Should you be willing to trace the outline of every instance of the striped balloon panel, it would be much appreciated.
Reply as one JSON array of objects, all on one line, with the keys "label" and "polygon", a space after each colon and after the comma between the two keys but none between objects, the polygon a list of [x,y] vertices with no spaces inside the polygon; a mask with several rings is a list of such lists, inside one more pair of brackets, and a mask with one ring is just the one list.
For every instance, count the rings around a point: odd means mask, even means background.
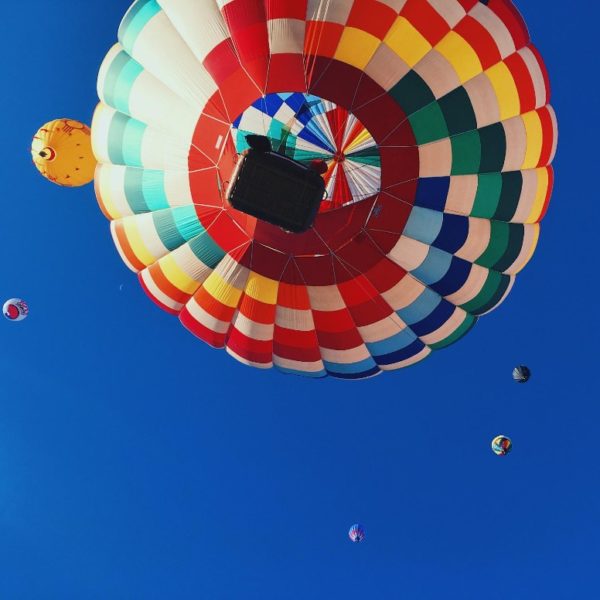
[{"label": "striped balloon panel", "polygon": [[[140,0],[129,9],[119,28],[118,42],[105,57],[98,78],[99,103],[92,127],[93,149],[99,161],[94,185],[100,206],[111,223],[112,236],[124,262],[137,273],[146,292],[162,308],[176,315],[193,334],[249,365],[316,377],[362,378],[410,365],[463,337],[481,315],[500,305],[535,250],[553,186],[552,160],[557,145],[557,120],[549,103],[549,76],[516,8],[505,0]],[[248,133],[267,134],[275,148],[299,161],[326,160],[328,194],[311,230],[294,235],[231,208],[224,197]]]}]

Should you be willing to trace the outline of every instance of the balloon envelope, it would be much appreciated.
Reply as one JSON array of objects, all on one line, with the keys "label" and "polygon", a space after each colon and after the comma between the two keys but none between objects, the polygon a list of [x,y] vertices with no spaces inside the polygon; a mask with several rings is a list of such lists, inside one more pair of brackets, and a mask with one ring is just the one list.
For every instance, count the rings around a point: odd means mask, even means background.
[{"label": "balloon envelope", "polygon": [[523,365],[519,365],[513,369],[512,375],[514,380],[519,383],[525,383],[530,379],[531,375],[531,371],[527,366]]},{"label": "balloon envelope", "polygon": [[56,184],[68,187],[75,187],[85,185],[93,180],[96,164],[91,145],[91,133],[88,126],[78,121],[64,118],[54,120],[43,125],[34,136],[31,149],[32,159],[37,168],[44,177]]},{"label": "balloon envelope", "polygon": [[13,321],[20,321],[25,319],[29,313],[29,309],[25,301],[19,298],[13,298],[6,301],[3,306],[3,313],[6,319]]},{"label": "balloon envelope", "polygon": [[497,455],[505,455],[509,453],[512,449],[512,443],[511,439],[503,435],[499,435],[494,438],[491,444],[493,452]]},{"label": "balloon envelope", "polygon": [[[507,0],[388,1],[336,0],[267,3],[242,0],[166,0],[160,3],[138,0],[123,17],[116,44],[104,59],[98,78],[100,101],[92,125],[93,148],[99,160],[95,190],[121,256],[158,306],[175,315],[196,336],[249,365],[316,377],[365,378],[415,363],[464,336],[481,316],[500,304],[533,253],[552,188],[557,129],[545,67],[516,8]],[[249,134],[268,136],[274,149],[300,162],[325,161],[327,194],[311,229],[295,235],[230,207],[224,195]]]},{"label": "balloon envelope", "polygon": [[356,524],[350,527],[348,534],[351,542],[358,543],[365,539],[365,531],[362,525]]}]

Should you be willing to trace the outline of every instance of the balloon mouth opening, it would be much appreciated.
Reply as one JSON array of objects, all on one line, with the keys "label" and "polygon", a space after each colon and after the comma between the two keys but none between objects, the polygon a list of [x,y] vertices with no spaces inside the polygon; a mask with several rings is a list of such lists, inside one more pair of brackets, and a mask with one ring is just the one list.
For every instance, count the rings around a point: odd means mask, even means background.
[{"label": "balloon mouth opening", "polygon": [[43,159],[47,161],[52,161],[56,158],[56,154],[55,150],[49,147],[44,148],[38,152],[38,156]]},{"label": "balloon mouth opening", "polygon": [[248,147],[253,148],[253,138],[263,137],[269,141],[273,151],[308,166],[318,160],[323,165],[318,167],[312,166],[325,182],[326,194],[321,199],[317,214],[324,213],[371,198],[381,192],[381,157],[378,144],[364,124],[349,110],[325,98],[306,93],[295,92],[291,93],[269,93],[260,97],[239,114],[232,124],[232,137],[238,153],[244,152]]}]

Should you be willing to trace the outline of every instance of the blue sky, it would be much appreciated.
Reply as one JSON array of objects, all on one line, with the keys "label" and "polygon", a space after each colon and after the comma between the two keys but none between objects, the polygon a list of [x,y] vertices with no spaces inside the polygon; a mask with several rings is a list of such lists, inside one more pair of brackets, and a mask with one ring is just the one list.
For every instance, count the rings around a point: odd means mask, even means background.
[{"label": "blue sky", "polygon": [[[128,1],[33,1],[5,6],[1,48],[4,82],[0,103],[5,124],[3,141],[0,297],[26,297],[32,312],[21,324],[0,323],[0,597],[9,599],[200,598],[204,600],[457,599],[591,599],[600,597],[597,567],[600,556],[597,443],[600,409],[596,373],[598,325],[593,267],[600,209],[594,198],[598,131],[595,84],[598,7],[569,8],[557,0],[522,0],[518,5],[549,68],[560,131],[555,190],[536,255],[518,280],[509,299],[456,345],[411,368],[364,382],[314,381],[251,370],[200,343],[147,299],[117,254],[91,188],[59,189],[38,176],[27,153],[32,135],[47,119],[64,116],[89,121],[96,102],[95,80],[99,64],[114,40]],[[504,459],[493,456],[488,443],[498,432],[512,436],[513,453]],[[357,520],[365,524],[368,539],[360,546],[349,543],[346,529]],[[512,366],[527,363],[534,376],[525,387],[511,382]]]}]

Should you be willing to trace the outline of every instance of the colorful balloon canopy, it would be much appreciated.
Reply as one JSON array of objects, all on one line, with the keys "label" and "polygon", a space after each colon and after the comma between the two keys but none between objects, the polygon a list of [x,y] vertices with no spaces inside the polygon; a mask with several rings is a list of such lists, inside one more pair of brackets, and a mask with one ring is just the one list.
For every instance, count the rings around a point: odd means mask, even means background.
[{"label": "colorful balloon canopy", "polygon": [[359,524],[351,525],[348,535],[351,541],[355,543],[361,542],[365,537],[365,531],[362,525]]},{"label": "colorful balloon canopy", "polygon": [[93,180],[96,163],[92,150],[90,130],[88,126],[78,121],[64,118],[54,120],[42,126],[35,135],[32,142],[31,152],[33,161],[37,168],[44,177],[56,184],[68,187],[75,187],[85,185]]},{"label": "colorful balloon canopy", "polygon": [[[545,67],[515,6],[505,0],[137,0],[125,15],[115,44],[101,66],[98,84],[100,100],[92,126],[93,147],[100,162],[96,175],[96,191],[121,256],[153,300],[202,340],[253,366],[318,377],[362,378],[413,364],[464,336],[479,317],[500,304],[534,251],[552,188],[557,129]],[[224,195],[248,133],[268,135],[275,149],[299,161],[326,160],[328,194],[310,231],[295,235],[231,208]]]},{"label": "colorful balloon canopy", "polygon": [[3,313],[6,319],[13,321],[22,321],[28,316],[29,310],[28,306],[25,301],[19,298],[13,298],[6,301],[3,306]]},{"label": "colorful balloon canopy", "polygon": [[492,441],[491,445],[493,452],[497,455],[501,455],[503,456],[509,453],[512,449],[512,443],[511,439],[502,435],[500,435],[495,437]]},{"label": "colorful balloon canopy", "polygon": [[531,371],[527,366],[523,365],[519,365],[513,369],[512,375],[514,380],[519,383],[526,383],[530,379],[531,375]]}]

